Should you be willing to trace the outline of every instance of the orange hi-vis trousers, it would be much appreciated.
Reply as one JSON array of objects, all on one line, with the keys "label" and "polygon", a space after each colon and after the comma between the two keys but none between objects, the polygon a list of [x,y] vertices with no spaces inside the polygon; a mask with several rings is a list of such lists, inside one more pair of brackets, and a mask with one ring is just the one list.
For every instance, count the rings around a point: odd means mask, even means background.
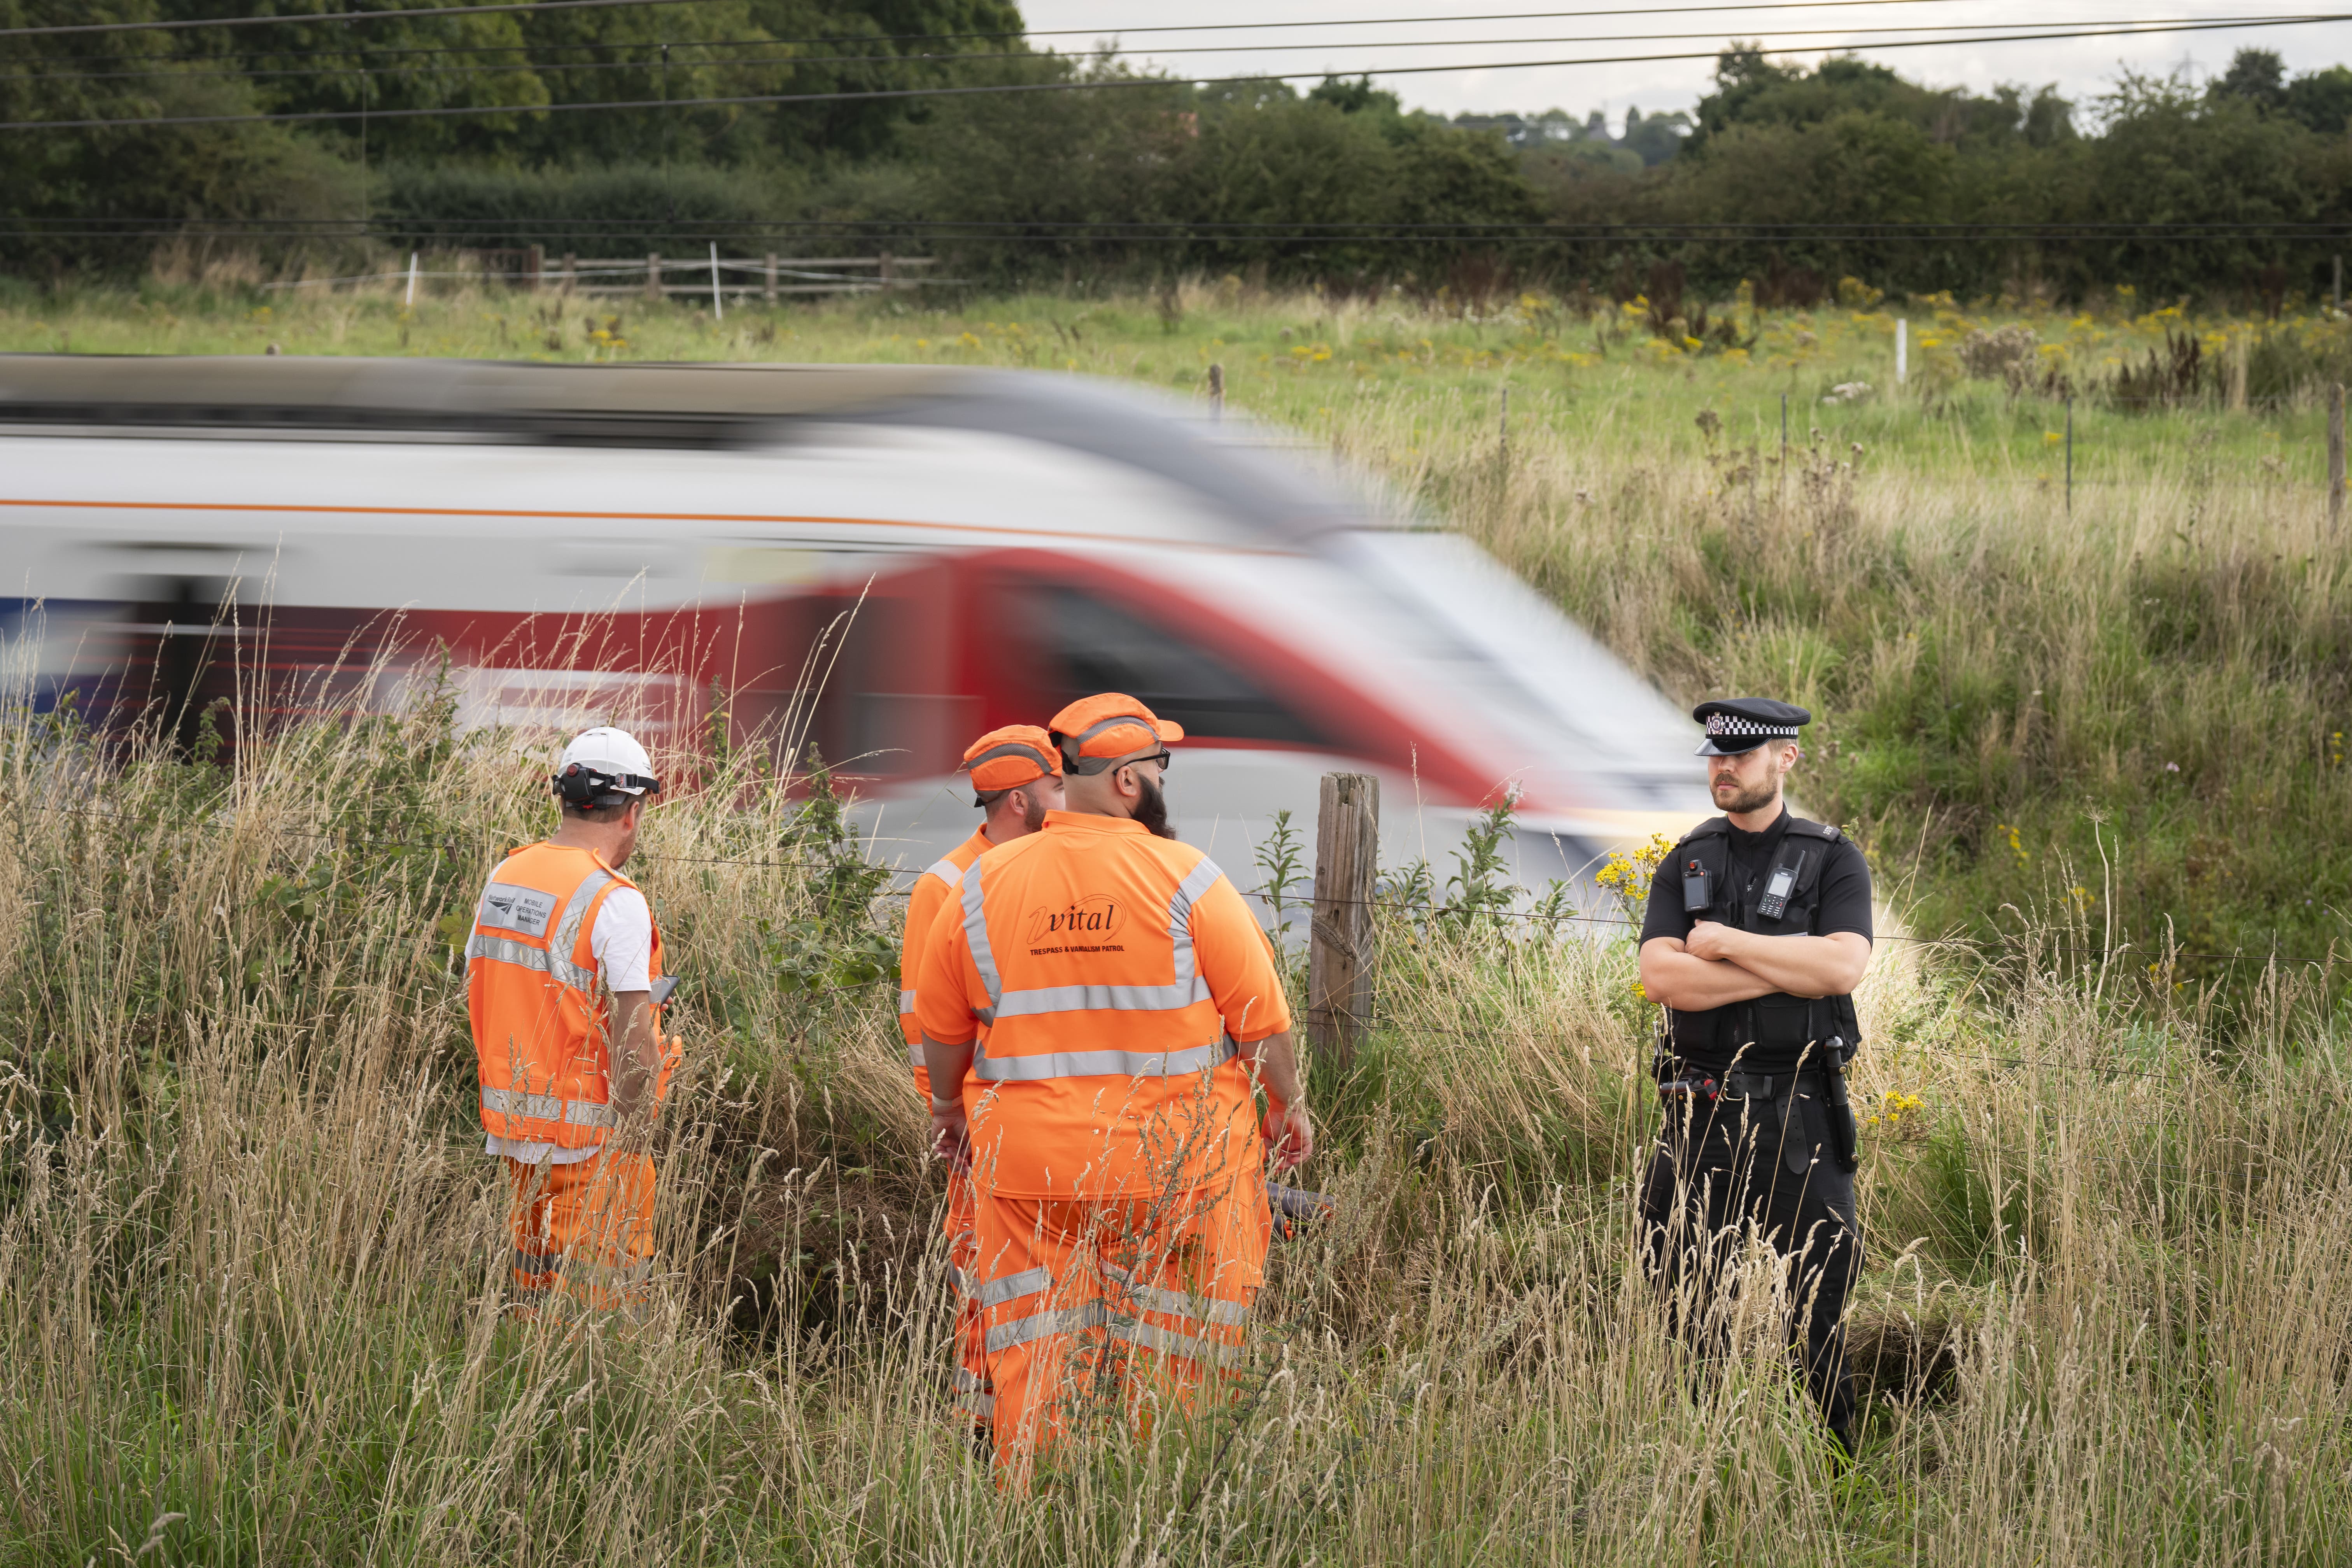
[{"label": "orange hi-vis trousers", "polygon": [[586,1161],[562,1165],[533,1165],[505,1160],[512,1184],[513,1280],[520,1301],[531,1309],[552,1296],[597,1310],[641,1305],[651,1271],[656,1176],[649,1155],[606,1152]]},{"label": "orange hi-vis trousers", "polygon": [[975,1269],[979,1254],[973,1187],[969,1173],[950,1169],[943,1228],[948,1240],[948,1272],[957,1305],[952,1337],[956,1365],[953,1374],[954,1406],[979,1423],[992,1420],[993,1400],[985,1357],[985,1323],[977,1300]]},{"label": "orange hi-vis trousers", "polygon": [[1207,1370],[1235,1360],[1250,1307],[1263,1280],[1271,1227],[1262,1182],[1252,1178],[1181,1193],[1083,1201],[980,1194],[975,1203],[980,1284],[975,1294],[985,1326],[986,1363],[993,1392],[995,1458],[1008,1479],[1021,1485],[1084,1407],[1109,1394],[1118,1397],[1133,1429],[1147,1432],[1156,1415],[1189,1408]]}]

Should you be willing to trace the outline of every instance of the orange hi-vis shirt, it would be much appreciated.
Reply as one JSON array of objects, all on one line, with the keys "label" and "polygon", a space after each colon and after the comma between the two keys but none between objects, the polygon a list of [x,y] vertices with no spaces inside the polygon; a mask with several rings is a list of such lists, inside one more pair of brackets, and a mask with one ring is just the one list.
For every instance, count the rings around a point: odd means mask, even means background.
[{"label": "orange hi-vis shirt", "polygon": [[[542,842],[516,850],[495,869],[478,904],[467,950],[469,1011],[478,1054],[482,1124],[491,1136],[573,1149],[604,1143],[616,1121],[611,1107],[609,1004],[591,942],[596,914],[614,889],[635,886],[591,850]],[[656,982],[663,975],[661,932],[655,925],[648,972]],[[672,1054],[666,1039],[657,1095],[667,1087]]]},{"label": "orange hi-vis shirt", "polygon": [[1235,1058],[1235,1041],[1254,1042],[1291,1027],[1291,1016],[1270,947],[1241,894],[1200,849],[1158,837],[1129,819],[1050,811],[1042,831],[992,849],[965,871],[957,900],[941,910],[924,945],[916,1006],[921,1032],[945,1044],[977,1043],[964,1088],[976,1187],[1003,1196],[1095,1199],[1258,1178],[1264,1153],[1245,1068]]},{"label": "orange hi-vis shirt", "polygon": [[951,901],[971,865],[994,845],[978,829],[967,840],[924,870],[909,890],[902,942],[898,1009],[902,1032],[917,1089],[929,1099],[929,1077],[922,1047],[920,1026],[916,1016],[917,984],[922,943],[942,907]]}]

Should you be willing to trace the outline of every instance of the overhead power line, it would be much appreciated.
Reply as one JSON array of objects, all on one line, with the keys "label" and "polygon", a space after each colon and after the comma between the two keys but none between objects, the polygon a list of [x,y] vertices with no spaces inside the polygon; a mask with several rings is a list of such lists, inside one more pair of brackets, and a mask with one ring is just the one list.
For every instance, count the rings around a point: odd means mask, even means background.
[{"label": "overhead power line", "polygon": [[[1611,9],[1214,24],[1166,24],[1140,26],[855,36],[878,42],[1118,35],[1138,33],[1230,31],[1306,26],[1349,26],[1570,18],[1601,16],[1830,8],[1856,5],[1960,4],[1969,0],[1754,0],[1745,3],[1707,4],[1657,7],[1633,6]],[[700,3],[697,0],[540,0],[534,4],[500,4],[296,16],[255,16],[211,20],[76,25],[0,29],[0,37],[142,31],[288,23],[452,16],[471,14],[544,11],[591,6],[600,7]],[[769,42],[843,42],[841,34]]]},{"label": "overhead power line", "polygon": [[287,238],[325,240],[402,239],[437,230],[446,243],[462,247],[470,232],[498,235],[519,229],[582,244],[604,240],[641,244],[647,234],[691,232],[698,248],[709,238],[770,245],[794,238],[840,247],[867,236],[898,237],[928,242],[1051,243],[1105,240],[1131,244],[1188,243],[1213,239],[1286,239],[1327,244],[1474,240],[1494,243],[1610,244],[1641,240],[1737,243],[1822,240],[1952,244],[1998,241],[2105,239],[2166,244],[2273,240],[2305,243],[2352,239],[2352,221],[2301,224],[1890,223],[1665,224],[1426,224],[996,222],[948,220],[858,223],[840,220],[484,219],[394,216],[390,218],[177,223],[169,219],[124,219],[111,226],[86,219],[0,221],[0,236],[49,238]]},{"label": "overhead power line", "polygon": [[[415,68],[400,74],[476,75],[757,67],[794,68],[821,65],[888,63],[921,64],[1031,61],[1045,57],[996,52],[958,52],[818,56],[744,56],[672,61],[666,58],[617,60],[530,62]],[[1151,57],[1212,53],[1221,54],[1396,47],[1431,48],[1683,40],[1720,37],[1721,33],[1701,32],[1463,38],[1323,40],[1303,43],[1181,46],[1150,50]],[[1927,33],[1951,35],[1945,41],[1966,43],[1979,31],[2003,26],[2049,29],[2093,26],[2148,29],[2180,24],[2226,24],[2236,26],[2297,23],[2310,19],[2295,13],[2253,17],[2180,17],[2007,24],[1932,24],[1884,27],[1826,27],[1784,30],[1778,37],[1834,36],[1842,38]],[[369,70],[365,66],[342,65],[266,69],[225,67],[202,69],[176,68],[79,73],[33,71],[0,75],[0,79],[36,78],[46,80],[142,79],[164,77],[211,77],[262,79],[284,77],[350,76]],[[667,52],[671,45],[635,43],[597,47]]]},{"label": "overhead power line", "polygon": [[[0,131],[148,127],[215,123],[307,122],[460,117],[496,114],[615,111],[900,100],[923,98],[1150,89],[1162,90],[1188,84],[1190,79],[1139,77],[1093,80],[840,90],[783,94],[740,94],[626,100],[302,110],[282,112],[0,121]],[[2352,13],[2300,16],[2287,21],[2227,21],[1900,40],[1860,44],[1814,46],[1770,52],[1780,54],[1842,53],[1995,43],[2200,32],[2270,26],[2294,26],[2352,20]],[[1625,64],[1717,58],[1720,48],[1652,54],[1359,68],[1361,75],[1381,77]],[[1264,74],[1245,80],[1317,80],[1331,73],[1316,71]]]},{"label": "overhead power line", "polygon": [[437,18],[469,15],[705,4],[709,0],[514,0],[510,3],[320,13],[309,15],[273,15],[139,22],[96,23],[24,27],[0,28],[0,37],[106,34],[274,25],[383,21],[396,19]]}]

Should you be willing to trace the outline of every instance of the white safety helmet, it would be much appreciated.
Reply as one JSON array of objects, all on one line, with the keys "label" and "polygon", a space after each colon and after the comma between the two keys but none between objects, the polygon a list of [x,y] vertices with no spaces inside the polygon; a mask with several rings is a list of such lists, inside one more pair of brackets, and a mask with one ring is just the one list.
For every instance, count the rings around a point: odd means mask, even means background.
[{"label": "white safety helmet", "polygon": [[643,795],[660,792],[660,782],[654,775],[648,754],[638,742],[625,731],[602,725],[581,733],[566,746],[551,781],[552,792],[568,805],[579,809],[624,805]]}]

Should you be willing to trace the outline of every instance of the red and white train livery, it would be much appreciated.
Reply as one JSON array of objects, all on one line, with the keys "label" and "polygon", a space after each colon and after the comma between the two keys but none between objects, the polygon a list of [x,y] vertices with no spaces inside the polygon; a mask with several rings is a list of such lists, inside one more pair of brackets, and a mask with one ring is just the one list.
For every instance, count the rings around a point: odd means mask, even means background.
[{"label": "red and white train livery", "polygon": [[968,738],[1006,722],[1040,722],[1076,694],[1125,689],[1189,731],[1170,795],[1183,837],[1241,867],[1278,807],[1311,821],[1321,773],[1356,767],[1383,778],[1385,858],[1444,858],[1467,815],[1506,787],[1521,791],[1523,880],[1573,874],[1605,847],[1688,826],[1708,809],[1687,720],[1551,606],[1464,539],[1387,516],[1246,427],[1126,386],[1064,375],[940,368],[544,364],[321,358],[120,358],[0,355],[0,593],[39,701],[74,689],[87,710],[189,712],[240,680],[278,700],[380,700],[384,659],[414,661],[436,641],[454,656],[466,722],[561,725],[617,716],[690,744],[719,703],[737,741],[803,738],[854,779],[879,847],[915,865],[970,831],[970,795],[951,772]]}]

